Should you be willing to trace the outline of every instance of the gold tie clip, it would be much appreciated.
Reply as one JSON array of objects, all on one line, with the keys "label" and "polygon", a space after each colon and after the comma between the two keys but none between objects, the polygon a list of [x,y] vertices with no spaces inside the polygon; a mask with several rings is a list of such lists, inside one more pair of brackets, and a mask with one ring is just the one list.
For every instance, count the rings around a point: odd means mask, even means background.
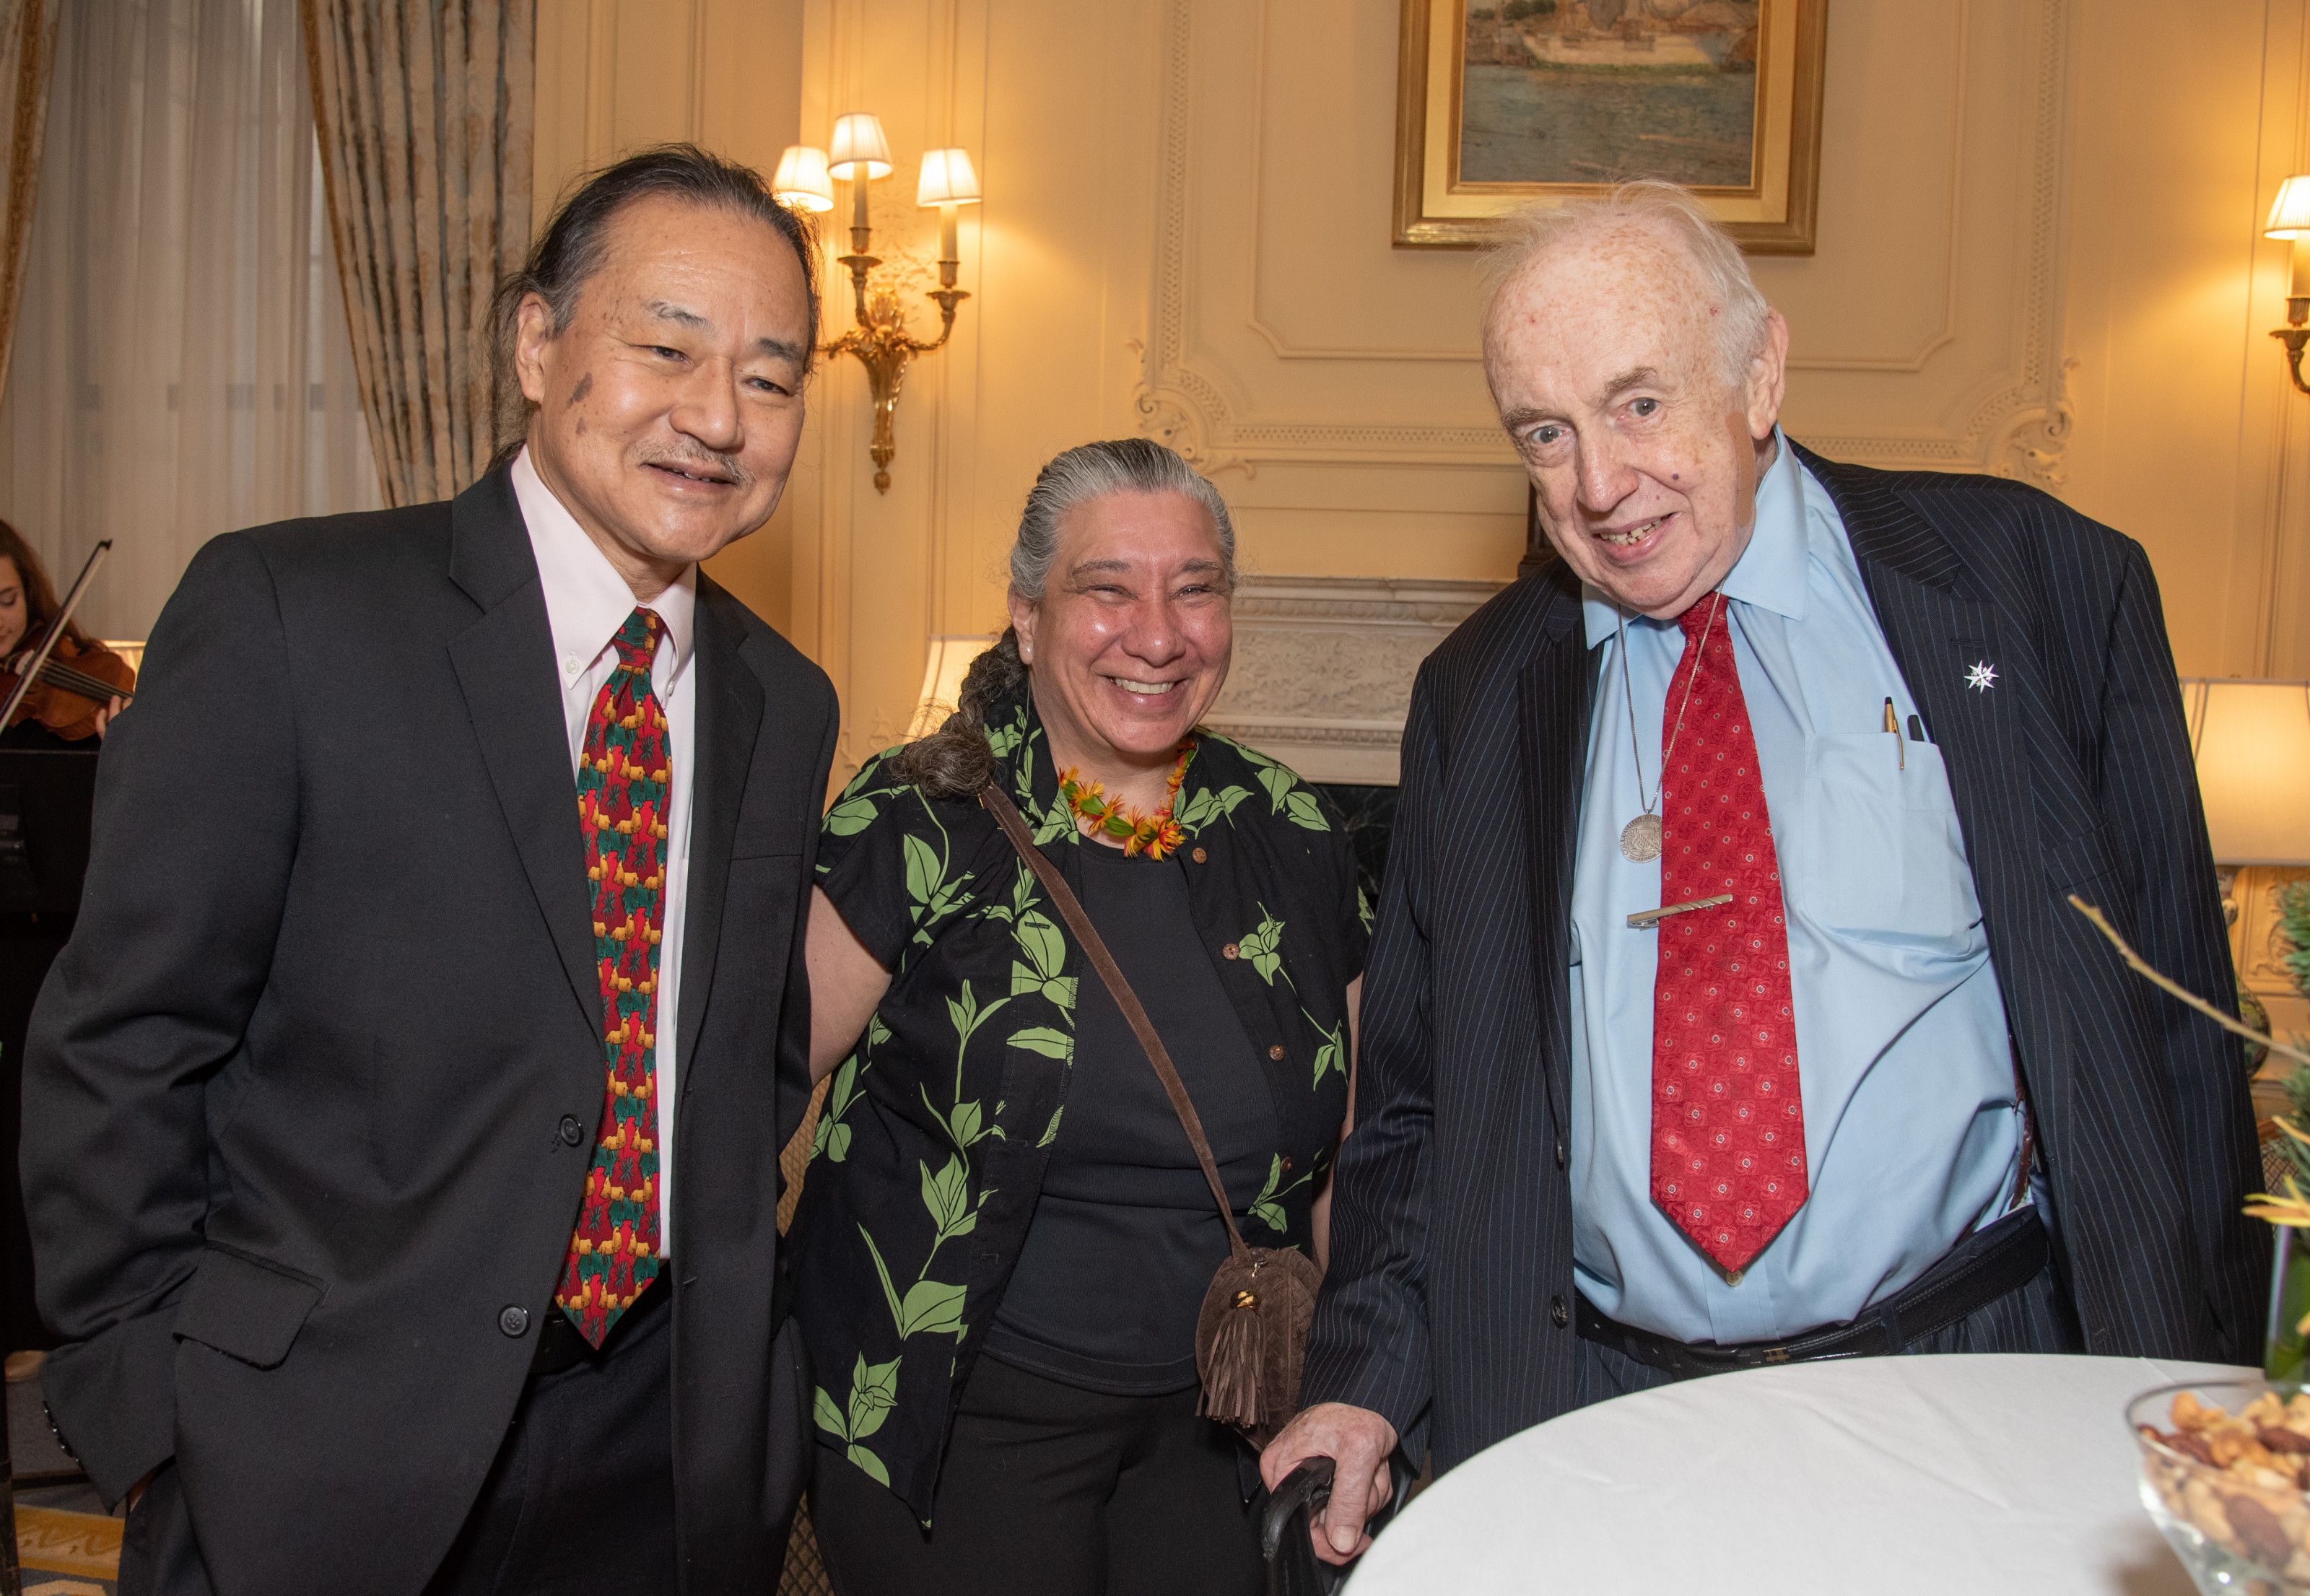
[{"label": "gold tie clip", "polygon": [[1628,926],[1634,929],[1653,929],[1665,917],[1689,911],[1709,908],[1733,902],[1733,894],[1726,893],[1667,906],[1628,915],[1627,918]]}]

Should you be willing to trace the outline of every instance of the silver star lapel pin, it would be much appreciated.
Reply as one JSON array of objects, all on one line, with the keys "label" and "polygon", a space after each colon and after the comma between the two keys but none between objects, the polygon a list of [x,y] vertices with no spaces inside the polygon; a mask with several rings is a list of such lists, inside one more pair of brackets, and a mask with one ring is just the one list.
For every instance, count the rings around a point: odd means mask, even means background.
[{"label": "silver star lapel pin", "polygon": [[1985,692],[1996,683],[1997,673],[1993,666],[1984,661],[1977,663],[1967,671],[1967,684],[1969,688]]}]

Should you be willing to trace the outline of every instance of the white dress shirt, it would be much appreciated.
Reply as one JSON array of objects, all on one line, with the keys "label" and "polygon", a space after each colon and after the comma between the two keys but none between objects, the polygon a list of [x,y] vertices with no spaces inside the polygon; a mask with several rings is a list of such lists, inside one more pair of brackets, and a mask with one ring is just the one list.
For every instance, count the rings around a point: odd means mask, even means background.
[{"label": "white dress shirt", "polygon": [[[657,613],[664,627],[653,664],[652,685],[667,716],[671,776],[667,872],[654,1026],[662,1251],[670,1254],[673,1241],[677,1019],[692,806],[696,714],[695,672],[692,669],[697,572],[694,565],[646,606]],[[618,663],[612,639],[638,605],[631,588],[536,473],[525,449],[511,467],[511,478],[541,577],[569,742],[571,784],[569,825],[578,828],[577,769],[595,699]],[[605,1080],[605,1057],[597,1050],[594,1062],[597,1080]]]}]

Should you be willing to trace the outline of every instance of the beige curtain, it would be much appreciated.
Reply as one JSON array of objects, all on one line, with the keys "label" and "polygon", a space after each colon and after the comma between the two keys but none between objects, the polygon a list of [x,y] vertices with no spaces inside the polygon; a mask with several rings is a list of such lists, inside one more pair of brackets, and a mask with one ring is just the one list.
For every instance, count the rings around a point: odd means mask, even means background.
[{"label": "beige curtain", "polygon": [[330,223],[374,457],[387,501],[397,506],[449,498],[482,474],[492,454],[495,402],[488,313],[497,278],[519,265],[528,247],[533,163],[534,0],[300,0],[315,120],[319,132]]},{"label": "beige curtain", "polygon": [[6,166],[0,177],[5,194],[0,196],[0,377],[4,375],[23,284],[39,173],[61,0],[0,0],[0,126],[7,129]]},{"label": "beige curtain", "polygon": [[298,0],[76,0],[62,5],[50,82],[38,218],[23,252],[23,283],[0,413],[0,512],[32,542],[53,577],[67,583],[99,539],[116,544],[80,615],[101,637],[143,637],[196,549],[220,533],[281,519],[375,508],[380,502],[327,227]]}]

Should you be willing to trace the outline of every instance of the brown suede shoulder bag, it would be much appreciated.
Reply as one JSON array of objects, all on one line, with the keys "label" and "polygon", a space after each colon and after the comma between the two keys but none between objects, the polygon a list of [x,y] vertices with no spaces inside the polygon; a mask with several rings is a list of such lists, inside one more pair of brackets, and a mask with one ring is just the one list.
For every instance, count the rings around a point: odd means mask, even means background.
[{"label": "brown suede shoulder bag", "polygon": [[1142,1045],[1168,1094],[1216,1201],[1229,1238],[1229,1257],[1219,1266],[1201,1307],[1196,1333],[1196,1360],[1202,1389],[1198,1412],[1237,1428],[1257,1444],[1272,1438],[1297,1411],[1305,1348],[1322,1274],[1313,1261],[1295,1248],[1255,1248],[1245,1244],[1195,1109],[1147,1015],[1063,876],[1033,845],[1031,835],[1012,800],[990,783],[980,798],[1048,893]]}]

